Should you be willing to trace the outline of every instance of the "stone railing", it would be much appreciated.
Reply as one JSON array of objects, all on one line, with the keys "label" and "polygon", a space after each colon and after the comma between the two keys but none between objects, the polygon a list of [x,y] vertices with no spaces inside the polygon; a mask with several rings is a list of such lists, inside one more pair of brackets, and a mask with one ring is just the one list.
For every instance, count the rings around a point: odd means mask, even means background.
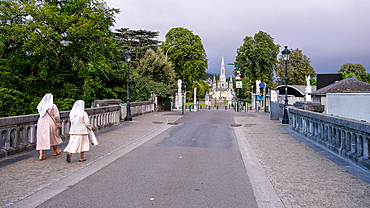
[{"label": "stone railing", "polygon": [[[140,115],[147,113],[153,112],[155,109],[155,104],[149,101],[145,101],[141,102],[138,102],[130,103],[130,109],[131,115],[132,117]],[[127,108],[126,104],[122,104],[124,105],[121,105],[120,114],[122,120],[126,117],[127,113]]]},{"label": "stone railing", "polygon": [[292,107],[287,110],[289,110],[289,127],[293,130],[328,148],[333,152],[351,160],[355,163],[367,169],[370,169],[369,150],[370,128],[370,124],[365,122],[333,116],[321,113],[313,112]]},{"label": "stone railing", "polygon": [[[35,149],[36,145],[36,139],[37,123],[39,116],[38,114],[34,114],[30,115],[4,117],[0,118],[0,158]],[[95,132],[120,124],[120,120],[123,120],[126,115],[127,110],[126,105],[114,105],[108,106],[85,109],[85,110],[89,116],[89,120]],[[155,104],[149,101],[145,102],[139,102],[131,103],[131,115],[135,116],[154,111]],[[60,114],[62,128],[57,131],[63,141],[69,141],[69,132],[70,126],[69,115],[70,111],[61,111]]]}]

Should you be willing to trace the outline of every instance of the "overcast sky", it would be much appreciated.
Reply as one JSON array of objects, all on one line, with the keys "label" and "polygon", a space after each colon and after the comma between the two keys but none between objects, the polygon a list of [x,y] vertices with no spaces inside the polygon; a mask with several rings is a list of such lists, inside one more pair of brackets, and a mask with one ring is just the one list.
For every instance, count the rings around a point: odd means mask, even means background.
[{"label": "overcast sky", "polygon": [[[109,7],[119,8],[121,12],[117,15],[115,28],[127,27],[131,29],[143,29],[153,31],[159,31],[159,40],[163,40],[167,32],[173,27],[185,27],[201,38],[209,60],[207,73],[220,73],[220,68],[222,53],[224,54],[225,63],[234,62],[237,48],[242,45],[244,36],[252,36],[259,31],[264,31],[271,35],[274,39],[275,44],[279,44],[282,51],[284,44],[293,49],[298,48],[311,59],[311,63],[317,74],[330,73],[337,73],[341,65],[348,62],[355,63],[362,63],[370,73],[370,0],[284,0],[280,1],[274,0],[223,0],[134,0],[106,0]],[[226,66],[226,75],[230,77],[234,66]]]}]

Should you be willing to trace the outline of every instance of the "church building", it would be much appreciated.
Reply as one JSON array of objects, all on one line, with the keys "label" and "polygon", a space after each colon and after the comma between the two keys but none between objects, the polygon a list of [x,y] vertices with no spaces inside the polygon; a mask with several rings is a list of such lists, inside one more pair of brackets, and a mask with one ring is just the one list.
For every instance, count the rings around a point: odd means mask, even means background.
[{"label": "church building", "polygon": [[220,76],[219,80],[216,80],[216,76],[214,75],[211,88],[210,88],[209,92],[210,98],[211,98],[213,102],[218,101],[224,101],[226,100],[231,101],[235,96],[235,94],[233,86],[233,82],[231,76],[229,82],[226,81],[225,68],[224,58],[222,55],[221,70]]}]

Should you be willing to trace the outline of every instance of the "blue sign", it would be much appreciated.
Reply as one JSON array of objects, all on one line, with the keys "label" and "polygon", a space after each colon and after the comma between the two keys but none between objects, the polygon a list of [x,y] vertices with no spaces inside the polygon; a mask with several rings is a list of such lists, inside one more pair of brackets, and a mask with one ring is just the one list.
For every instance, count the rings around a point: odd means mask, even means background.
[{"label": "blue sign", "polygon": [[261,101],[264,100],[263,97],[263,95],[256,95],[257,101]]},{"label": "blue sign", "polygon": [[260,82],[259,87],[266,87],[266,83],[261,83]]}]

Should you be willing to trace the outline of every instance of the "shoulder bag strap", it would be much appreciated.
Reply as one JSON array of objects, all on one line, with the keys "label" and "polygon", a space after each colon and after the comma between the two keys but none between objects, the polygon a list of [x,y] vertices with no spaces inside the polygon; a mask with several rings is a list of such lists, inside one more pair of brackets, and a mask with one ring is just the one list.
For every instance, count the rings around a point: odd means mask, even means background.
[{"label": "shoulder bag strap", "polygon": [[52,119],[54,122],[55,123],[57,123],[53,117],[52,117],[48,111],[45,112],[48,113],[48,114]]}]

